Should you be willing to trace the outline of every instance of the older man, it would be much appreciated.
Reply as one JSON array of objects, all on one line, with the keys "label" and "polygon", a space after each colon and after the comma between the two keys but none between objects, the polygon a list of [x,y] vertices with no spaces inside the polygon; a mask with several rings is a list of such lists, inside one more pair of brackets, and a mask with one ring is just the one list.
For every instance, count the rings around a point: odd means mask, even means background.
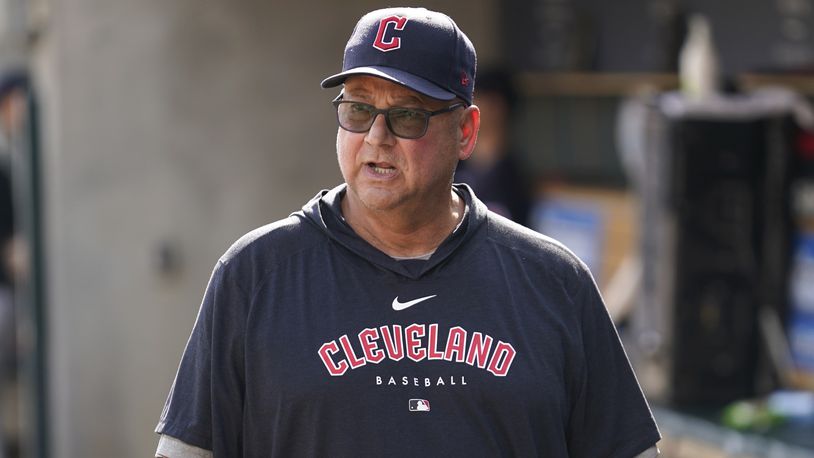
[{"label": "older man", "polygon": [[473,153],[481,115],[472,100],[475,78],[475,51],[470,41],[448,16],[423,9],[395,8],[371,12],[360,19],[345,49],[343,72],[325,79],[323,87],[344,86],[334,101],[339,126],[336,147],[344,184],[319,194],[292,216],[245,235],[217,263],[159,424],[159,456],[479,456],[614,457],[655,456],[658,431],[587,267],[563,246],[488,211],[467,186],[451,184],[456,164]]}]

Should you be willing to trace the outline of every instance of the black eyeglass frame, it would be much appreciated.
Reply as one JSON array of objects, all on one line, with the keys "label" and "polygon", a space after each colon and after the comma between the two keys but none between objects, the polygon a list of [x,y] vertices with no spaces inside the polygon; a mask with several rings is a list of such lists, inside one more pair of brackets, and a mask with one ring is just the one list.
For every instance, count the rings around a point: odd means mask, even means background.
[{"label": "black eyeglass frame", "polygon": [[[343,94],[341,94],[331,101],[336,111],[337,122],[340,127],[345,130],[354,133],[361,133],[368,132],[377,118],[380,114],[384,115],[387,127],[391,133],[397,137],[405,139],[417,139],[423,137],[428,130],[430,119],[434,116],[454,111],[459,108],[468,106],[464,103],[459,102],[435,111],[431,111],[418,108],[396,107],[392,107],[384,109],[379,109],[372,105],[364,102],[345,100],[343,98]],[[392,110],[407,110],[419,113],[424,115],[424,126],[420,134],[413,136],[409,136],[401,135],[394,130],[389,115]],[[350,129],[343,125],[339,116],[339,106],[344,103],[351,103],[358,104],[370,107],[369,111],[372,115],[368,127],[362,130],[356,130]]]}]

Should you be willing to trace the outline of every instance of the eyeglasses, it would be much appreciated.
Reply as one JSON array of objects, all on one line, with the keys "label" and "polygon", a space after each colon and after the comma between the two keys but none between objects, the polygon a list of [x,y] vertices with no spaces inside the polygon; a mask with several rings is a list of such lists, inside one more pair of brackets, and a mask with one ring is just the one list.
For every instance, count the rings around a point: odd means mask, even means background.
[{"label": "eyeglasses", "polygon": [[378,109],[374,106],[366,103],[342,100],[342,94],[332,101],[337,113],[337,119],[340,127],[350,132],[361,133],[369,131],[379,113],[385,115],[386,125],[395,136],[406,139],[416,139],[425,135],[428,128],[430,118],[437,115],[453,111],[466,105],[462,103],[457,103],[436,111],[429,111],[415,108],[393,107],[385,109]]}]

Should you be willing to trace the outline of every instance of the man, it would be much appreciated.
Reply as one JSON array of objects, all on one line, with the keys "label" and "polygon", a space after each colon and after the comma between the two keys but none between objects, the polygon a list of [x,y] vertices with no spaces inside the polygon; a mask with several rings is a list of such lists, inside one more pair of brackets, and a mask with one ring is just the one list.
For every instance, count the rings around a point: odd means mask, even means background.
[{"label": "man", "polygon": [[399,8],[374,11],[360,19],[345,49],[343,72],[323,80],[322,87],[344,86],[334,103],[338,116],[337,156],[345,184],[320,193],[297,214],[245,235],[219,259],[156,432],[161,433],[159,456],[334,456],[460,456],[633,457],[646,451],[653,457],[659,433],[586,266],[561,245],[488,211],[466,185],[451,185],[457,161],[467,159],[474,148],[481,114],[472,103],[476,56],[471,42],[448,16],[422,9]]},{"label": "man", "polygon": [[0,77],[0,458],[18,455],[19,442],[17,430],[17,391],[19,382],[17,373],[18,355],[14,295],[15,281],[25,277],[27,273],[27,266],[21,259],[23,241],[16,229],[13,185],[12,162],[15,134],[19,134],[24,118],[20,109],[20,102],[26,98],[28,79],[26,72],[13,70],[4,72]]},{"label": "man", "polygon": [[478,69],[475,102],[483,114],[479,131],[477,144],[470,159],[459,163],[454,180],[469,185],[488,209],[521,224],[530,227],[529,213],[532,203],[531,194],[511,137],[511,131],[517,104],[517,97],[510,73],[500,68]]}]

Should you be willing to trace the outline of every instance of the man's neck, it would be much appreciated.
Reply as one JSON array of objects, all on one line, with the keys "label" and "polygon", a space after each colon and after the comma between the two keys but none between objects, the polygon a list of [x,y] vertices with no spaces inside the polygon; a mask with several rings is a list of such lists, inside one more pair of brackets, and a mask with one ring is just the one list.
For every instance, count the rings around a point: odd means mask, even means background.
[{"label": "man's neck", "polygon": [[357,234],[376,248],[393,257],[414,257],[433,252],[454,230],[462,219],[465,209],[465,201],[455,192],[451,190],[449,199],[439,204],[435,210],[425,207],[417,211],[411,211],[397,208],[389,211],[373,211],[361,205],[355,205],[347,194],[342,199],[341,205],[342,213],[346,221]]}]

